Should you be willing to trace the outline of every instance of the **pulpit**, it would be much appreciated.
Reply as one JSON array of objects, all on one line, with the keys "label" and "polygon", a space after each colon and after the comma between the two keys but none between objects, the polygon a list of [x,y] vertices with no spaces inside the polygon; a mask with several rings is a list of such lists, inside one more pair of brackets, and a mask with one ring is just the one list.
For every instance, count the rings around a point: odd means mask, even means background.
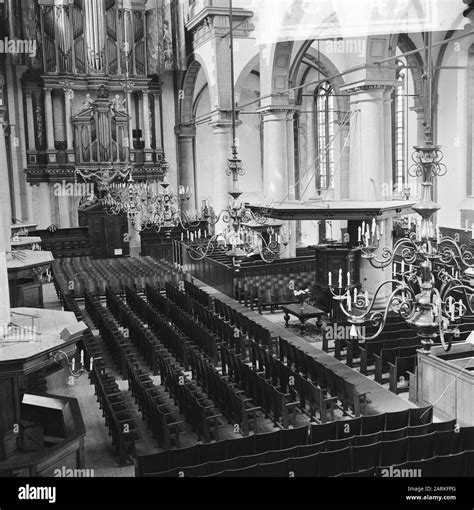
[{"label": "pulpit", "polygon": [[[21,308],[11,310],[12,320],[17,326],[15,330],[0,332],[0,463],[2,472],[12,476],[52,476],[55,468],[59,468],[66,462],[77,467],[82,467],[84,462],[83,456],[85,429],[78,403],[75,399],[45,394],[30,394],[27,390],[27,379],[30,375],[57,367],[54,355],[58,350],[71,357],[76,351],[77,336],[61,337],[61,331],[65,328],[72,331],[77,323],[74,313],[51,310],[40,310]],[[65,383],[69,372],[65,371]]]}]

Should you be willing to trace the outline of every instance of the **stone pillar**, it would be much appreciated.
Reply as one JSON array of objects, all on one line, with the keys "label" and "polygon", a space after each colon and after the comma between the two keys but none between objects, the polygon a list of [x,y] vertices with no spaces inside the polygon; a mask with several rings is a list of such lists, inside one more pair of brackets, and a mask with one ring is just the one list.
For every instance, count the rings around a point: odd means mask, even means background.
[{"label": "stone pillar", "polygon": [[[281,106],[268,106],[261,109],[264,133],[264,167],[263,186],[265,198],[271,202],[280,203],[294,198],[294,135],[293,131],[294,117],[294,108],[287,105]],[[287,222],[282,225],[292,232],[292,239],[286,250],[281,256],[283,258],[294,257],[296,253],[296,227],[293,222]]]},{"label": "stone pillar", "polygon": [[196,210],[200,211],[200,204],[198,204],[198,194],[195,181],[194,160],[194,142],[196,134],[196,127],[193,125],[183,125],[175,127],[175,132],[177,136],[178,152],[178,185],[189,186],[192,192],[192,197],[189,201],[185,202],[183,208],[185,211]]},{"label": "stone pillar", "polygon": [[[387,141],[385,131],[386,124],[385,120],[386,96],[388,85],[364,85],[345,90],[350,94],[350,104],[351,112],[357,112],[352,118],[353,125],[351,141],[349,183],[349,199],[364,202],[384,200],[384,181],[386,177],[386,167],[387,163],[385,145]],[[390,267],[383,270],[374,268],[367,259],[361,258],[360,278],[363,289],[368,291],[371,296],[382,282],[392,277]],[[385,220],[384,225],[384,234],[380,239],[380,246],[392,246],[391,231],[391,220]],[[389,289],[387,288],[379,294],[379,299],[376,304],[377,308],[384,306]],[[368,218],[369,224],[372,220]]]},{"label": "stone pillar", "polygon": [[[289,111],[287,118],[287,125],[286,129],[287,133],[287,154],[288,188],[288,200],[295,200],[296,196],[295,195],[296,192],[295,187],[296,184],[295,179],[295,150],[294,143],[295,115],[294,111]],[[292,258],[296,257],[296,251],[297,237],[296,233],[297,223],[296,221],[288,222],[288,231],[292,234],[284,255],[285,258]]]},{"label": "stone pillar", "polygon": [[289,170],[288,166],[289,154],[294,153],[294,147],[289,150],[289,144],[293,145],[288,136],[288,119],[290,114],[293,115],[293,111],[288,107],[270,106],[260,110],[263,122],[264,136],[264,169],[263,188],[267,199],[277,202],[284,200],[288,198],[289,184]]},{"label": "stone pillar", "polygon": [[350,158],[349,192],[351,200],[370,201],[377,201],[382,199],[382,183],[384,176],[385,157],[384,145],[385,141],[384,128],[384,102],[386,86],[363,86],[347,90],[350,95],[350,109],[357,112],[353,119],[354,126],[352,132]]},{"label": "stone pillar", "polygon": [[[229,202],[230,197],[228,193],[231,189],[232,183],[231,179],[227,174],[228,160],[231,155],[231,146],[232,140],[231,129],[231,125],[230,121],[220,120],[212,123],[214,139],[214,143],[212,148],[214,155],[215,166],[214,175],[214,196],[212,202],[216,214],[220,214],[221,210],[226,209]],[[216,232],[226,227],[228,224],[216,225]]]}]

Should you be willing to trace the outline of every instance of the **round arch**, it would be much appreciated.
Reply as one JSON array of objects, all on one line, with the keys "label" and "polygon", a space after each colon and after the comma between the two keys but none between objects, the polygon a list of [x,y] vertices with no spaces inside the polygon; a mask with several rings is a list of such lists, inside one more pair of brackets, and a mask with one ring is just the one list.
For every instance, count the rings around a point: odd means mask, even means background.
[{"label": "round arch", "polygon": [[[188,68],[183,78],[181,89],[180,105],[179,116],[180,124],[192,124],[194,121],[194,113],[195,89],[199,74],[202,70],[205,76],[205,82],[209,85],[209,74],[206,65],[197,53],[194,60],[188,64]],[[211,89],[209,86],[209,92],[211,93]]]},{"label": "round arch", "polygon": [[236,81],[235,88],[235,95],[237,104],[239,104],[242,91],[249,74],[253,71],[259,69],[260,59],[260,55],[256,54],[247,64],[242,70],[239,76]]}]

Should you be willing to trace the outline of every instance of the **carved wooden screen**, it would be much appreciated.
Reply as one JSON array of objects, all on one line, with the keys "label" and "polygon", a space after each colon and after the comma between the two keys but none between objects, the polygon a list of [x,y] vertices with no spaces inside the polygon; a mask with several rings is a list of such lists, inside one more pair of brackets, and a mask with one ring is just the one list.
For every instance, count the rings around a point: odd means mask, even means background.
[{"label": "carved wooden screen", "polygon": [[114,107],[114,100],[119,104],[124,100],[116,97],[111,101],[107,98],[95,100],[92,107],[81,112],[72,119],[75,127],[75,137],[76,157],[78,163],[93,164],[126,163],[128,154],[126,141],[128,130],[128,117],[126,111]]}]

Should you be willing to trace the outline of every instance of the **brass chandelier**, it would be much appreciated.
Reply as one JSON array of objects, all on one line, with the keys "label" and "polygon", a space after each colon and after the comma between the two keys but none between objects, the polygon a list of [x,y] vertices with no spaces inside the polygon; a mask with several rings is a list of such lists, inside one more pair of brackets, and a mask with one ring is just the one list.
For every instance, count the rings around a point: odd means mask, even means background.
[{"label": "brass chandelier", "polygon": [[[359,228],[359,247],[362,255],[373,267],[382,269],[394,265],[393,278],[381,283],[371,298],[348,282],[344,287],[340,271],[337,286],[333,284],[332,274],[329,274],[329,289],[343,313],[353,325],[352,331],[362,340],[371,340],[379,336],[386,323],[389,311],[397,313],[419,336],[424,352],[429,353],[435,339],[439,338],[445,351],[450,351],[453,337],[459,337],[459,327],[464,314],[474,312],[474,288],[465,284],[463,279],[474,266],[473,243],[459,245],[453,237],[441,236],[439,228],[435,227],[434,216],[441,206],[433,200],[433,187],[435,179],[446,174],[446,166],[442,163],[443,155],[441,148],[432,143],[432,75],[431,38],[429,33],[426,80],[427,99],[425,129],[427,141],[424,146],[414,146],[413,163],[409,171],[410,176],[422,178],[422,199],[412,207],[417,214],[414,233],[409,222],[407,236],[399,240],[392,248],[379,246],[380,237],[383,233],[383,224],[377,225],[376,220]],[[374,308],[376,302],[386,288],[391,290],[383,310]],[[375,326],[375,333],[370,336],[362,334],[362,326]]]},{"label": "brass chandelier", "polygon": [[[380,269],[394,265],[394,278],[381,283],[370,301],[367,295],[348,285],[343,287],[341,276],[336,287],[330,274],[329,289],[350,323],[354,324],[358,337],[365,340],[373,340],[383,331],[389,311],[398,313],[418,334],[425,352],[429,352],[435,338],[439,337],[445,350],[450,351],[453,336],[459,336],[459,326],[462,318],[468,310],[472,313],[474,309],[474,289],[463,283],[462,278],[468,268],[474,268],[472,246],[460,245],[451,237],[441,237],[439,229],[435,228],[433,218],[440,206],[433,201],[433,178],[446,174],[446,167],[441,163],[442,153],[439,146],[434,146],[429,142],[424,146],[415,148],[413,174],[423,178],[423,191],[421,201],[414,205],[413,209],[420,217],[416,230],[408,237],[400,239],[393,248],[379,246],[379,228],[374,220],[371,226],[363,226],[360,233],[362,257],[368,260],[375,267]],[[383,310],[374,310],[375,302],[385,287],[391,288],[391,293]],[[361,326],[368,324],[377,328],[372,336],[363,336]]]}]

